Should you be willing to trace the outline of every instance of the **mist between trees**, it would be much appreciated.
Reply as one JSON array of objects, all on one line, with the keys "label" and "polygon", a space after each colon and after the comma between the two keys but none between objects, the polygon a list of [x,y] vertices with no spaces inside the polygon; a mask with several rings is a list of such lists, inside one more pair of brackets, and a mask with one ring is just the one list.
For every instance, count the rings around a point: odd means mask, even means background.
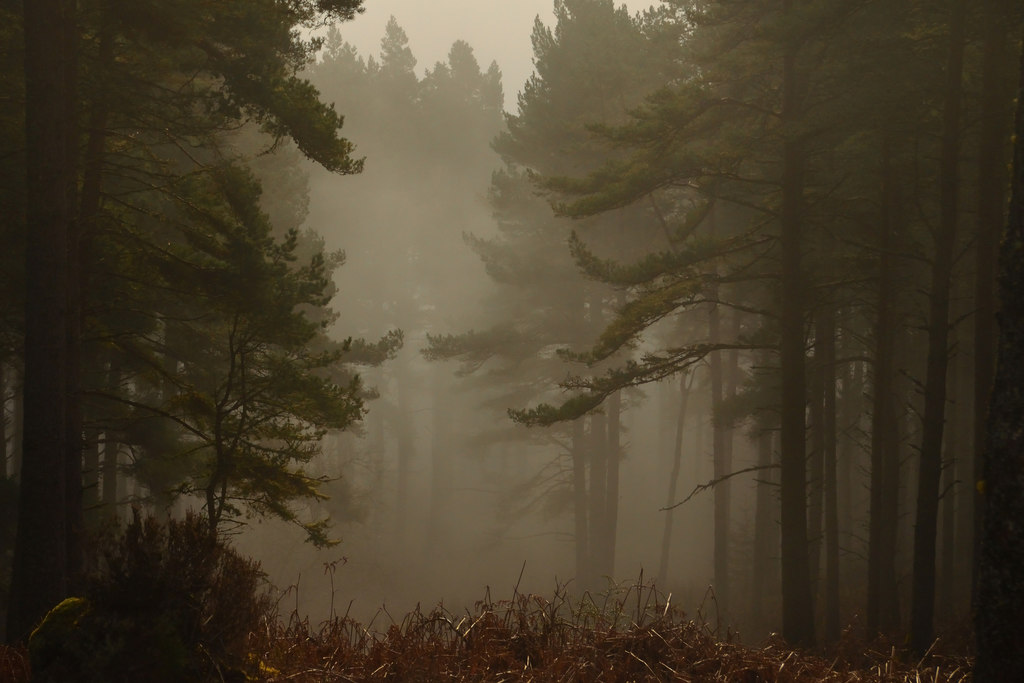
[{"label": "mist between trees", "polygon": [[499,64],[479,65],[468,43],[455,41],[445,62],[419,66],[398,19],[388,23],[378,55],[361,55],[343,39],[358,2],[228,2],[191,19],[192,2],[146,4],[49,1],[58,22],[3,4],[0,127],[0,206],[4,219],[0,340],[3,398],[3,568],[9,636],[16,637],[76,586],[92,534],[137,506],[164,517],[201,509],[211,529],[256,558],[303,612],[321,618],[345,605],[364,619],[423,603],[470,604],[486,590],[598,592],[642,574],[681,605],[754,642],[776,630],[795,646],[834,642],[847,624],[871,634],[905,634],[919,652],[970,616],[986,487],[982,457],[997,345],[997,252],[1006,212],[1021,6],[1013,2],[707,2],[668,0],[636,16],[603,0],[557,0],[554,23],[533,27],[534,72],[507,115]]}]

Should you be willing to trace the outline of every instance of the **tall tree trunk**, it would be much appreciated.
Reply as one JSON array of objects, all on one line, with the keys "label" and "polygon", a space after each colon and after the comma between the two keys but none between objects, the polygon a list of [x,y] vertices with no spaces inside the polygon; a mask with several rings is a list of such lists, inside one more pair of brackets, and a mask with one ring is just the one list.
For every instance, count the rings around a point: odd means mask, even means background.
[{"label": "tall tree trunk", "polygon": [[69,298],[68,263],[69,233],[74,211],[74,190],[76,183],[74,93],[75,58],[71,37],[76,29],[74,0],[42,0],[24,3],[27,164],[27,273],[31,273],[26,290],[23,459],[17,536],[15,544],[7,635],[9,639],[23,639],[47,610],[67,595],[69,567],[68,488],[81,488],[77,480],[66,485],[68,475],[76,470],[69,466],[66,420],[68,416]]},{"label": "tall tree trunk", "polygon": [[614,578],[615,561],[617,541],[619,495],[620,481],[621,439],[621,421],[622,417],[621,392],[615,392],[609,399],[607,403],[608,416],[607,453],[608,462],[607,467],[607,479],[605,511],[606,536],[604,564],[610,576]]},{"label": "tall tree trunk", "polygon": [[606,553],[607,541],[606,532],[607,528],[606,515],[608,463],[607,442],[607,416],[602,412],[594,412],[590,417],[589,455],[590,453],[588,511],[590,539],[589,543],[590,555],[591,576],[596,581],[610,576],[608,569],[603,563]]},{"label": "tall tree trunk", "polygon": [[451,447],[449,442],[451,413],[444,390],[444,368],[435,364],[433,383],[434,384],[432,414],[430,508],[428,516],[427,532],[424,536],[426,543],[425,553],[439,557],[444,555],[447,542],[446,528],[448,513],[448,502],[451,498],[450,491],[452,484]]},{"label": "tall tree trunk", "polygon": [[6,366],[3,360],[0,360],[0,479],[6,479],[9,475],[8,454],[8,440],[7,425],[8,421],[7,412],[7,389],[8,383],[7,379]]},{"label": "tall tree trunk", "polygon": [[1017,625],[1024,608],[1024,488],[1024,353],[1024,299],[1019,295],[1024,289],[1024,177],[1024,46],[1022,42],[1016,116],[1010,208],[1006,232],[1001,246],[999,267],[1001,303],[997,366],[987,422],[987,438],[983,452],[984,478],[981,482],[985,506],[975,614],[976,653],[974,680],[983,683],[1024,680],[1024,632]]},{"label": "tall tree trunk", "polygon": [[99,493],[100,471],[100,460],[99,431],[94,427],[90,427],[85,430],[84,441],[82,479],[83,483],[83,495],[82,499],[83,513],[83,520],[86,527],[95,531],[97,525],[100,505]]},{"label": "tall tree trunk", "polygon": [[676,499],[682,459],[682,446],[686,413],[690,387],[693,381],[694,372],[680,373],[679,380],[679,394],[680,398],[673,445],[671,465],[665,507],[670,509],[666,510],[662,536],[661,551],[657,579],[665,585],[668,580],[668,570],[675,509],[670,507],[676,503]]},{"label": "tall tree trunk", "polygon": [[864,407],[863,401],[864,385],[863,373],[864,364],[860,362],[853,362],[844,365],[842,379],[842,389],[839,399],[840,424],[837,430],[837,478],[838,482],[837,499],[840,532],[847,540],[854,532],[854,485],[854,455],[858,448],[858,442],[854,435],[859,431],[860,418]]},{"label": "tall tree trunk", "polygon": [[12,371],[11,386],[12,400],[11,423],[12,430],[11,441],[11,458],[9,470],[9,475],[15,479],[20,479],[23,459],[24,413],[24,391],[23,372],[19,374],[16,369]]},{"label": "tall tree trunk", "polygon": [[955,247],[958,206],[959,153],[966,0],[951,0],[949,55],[947,65],[940,167],[940,214],[932,267],[928,328],[928,352],[924,394],[924,408],[919,466],[914,549],[911,609],[911,647],[917,652],[924,652],[932,644],[935,594],[937,512],[945,410],[949,330],[950,288]]},{"label": "tall tree trunk", "polygon": [[[874,330],[875,340],[872,386],[872,406],[868,568],[866,618],[867,636],[872,639],[879,631],[888,632],[897,627],[899,614],[895,584],[895,528],[897,520],[890,510],[898,501],[898,477],[897,424],[894,385],[897,316],[893,301],[897,297],[895,270],[893,260],[894,238],[899,220],[901,198],[889,141],[884,139],[882,153],[882,181],[878,247],[879,265]],[[896,477],[888,476],[895,471]]]},{"label": "tall tree trunk", "polygon": [[[102,503],[105,515],[110,519],[117,519],[117,505],[121,498],[119,494],[119,481],[121,477],[119,469],[119,458],[120,446],[114,430],[108,427],[104,435],[102,474]],[[113,397],[120,391],[121,377],[121,371],[119,363],[112,355],[107,369],[106,392]]]},{"label": "tall tree trunk", "polygon": [[[84,567],[84,535],[82,470],[84,443],[82,394],[81,390],[83,301],[81,287],[82,258],[81,249],[81,224],[74,209],[78,201],[78,184],[77,179],[79,150],[77,72],[77,57],[70,60],[64,74],[66,85],[64,95],[66,102],[65,108],[71,118],[71,132],[65,140],[66,156],[75,174],[66,191],[67,203],[73,213],[68,223],[67,262],[67,348],[65,390],[67,402],[65,416],[65,497],[66,557],[69,592],[80,592]],[[64,48],[68,55],[78,55],[78,35],[77,20],[65,27]]]},{"label": "tall tree trunk", "polygon": [[[84,404],[81,398],[83,373],[92,370],[98,364],[95,352],[83,337],[85,326],[85,302],[91,290],[93,248],[101,202],[102,172],[109,107],[104,89],[100,87],[99,92],[94,92],[88,125],[88,140],[82,166],[83,174],[78,219],[71,222],[69,231],[68,272],[69,285],[67,393],[70,401],[67,417],[67,469],[66,478],[69,580],[71,592],[77,592],[80,586],[84,560],[84,509],[96,507],[98,480],[98,453],[97,434],[93,431],[91,438],[86,438]],[[104,17],[100,40],[97,70],[102,73],[113,59],[113,37]],[[77,155],[77,139],[73,143],[68,155]]]},{"label": "tall tree trunk", "polygon": [[838,512],[836,399],[836,353],[835,348],[836,328],[834,311],[830,302],[826,303],[819,315],[818,326],[820,336],[818,349],[821,353],[821,371],[823,409],[822,418],[825,563],[824,598],[824,637],[827,642],[835,642],[840,636],[839,608],[839,535]]},{"label": "tall tree trunk", "polygon": [[[962,421],[958,410],[950,419],[944,439],[940,502],[941,506],[941,538],[937,580],[937,589],[938,617],[942,620],[949,620],[954,615],[956,537],[955,536],[956,506],[959,492],[956,483],[956,461],[964,456],[961,444],[960,428]],[[951,368],[949,390],[950,395],[956,397],[963,389],[959,382],[958,374],[959,359],[954,359],[954,368]]]},{"label": "tall tree trunk", "polygon": [[590,569],[590,547],[589,543],[586,468],[585,418],[580,417],[572,423],[572,442],[571,449],[573,480],[575,555],[576,581],[580,591],[589,590],[592,586],[592,579]]},{"label": "tall tree trunk", "polygon": [[397,448],[396,517],[396,539],[400,548],[405,548],[409,531],[411,486],[411,470],[415,449],[415,439],[413,417],[410,399],[411,389],[411,371],[407,360],[401,360],[402,356],[400,353],[397,370],[397,412],[396,416]]},{"label": "tall tree trunk", "polygon": [[809,573],[811,584],[811,592],[816,614],[820,591],[824,504],[824,381],[820,340],[820,321],[815,320],[815,345],[813,361],[811,365],[808,386],[809,410],[808,408],[810,452],[808,459],[808,509],[807,516],[809,556]]},{"label": "tall tree trunk", "polygon": [[774,431],[765,426],[758,437],[758,467],[762,468],[758,475],[756,489],[751,594],[752,599],[751,612],[751,620],[755,630],[766,631],[769,624],[765,623],[765,598],[768,593],[769,580],[775,573],[772,566],[778,553],[778,543],[777,528],[778,512],[775,495],[775,482],[777,478],[773,476],[773,470],[768,469],[773,463],[773,452]]},{"label": "tall tree trunk", "polygon": [[[781,331],[780,348],[781,396],[780,444],[781,456],[781,541],[782,563],[783,637],[794,646],[811,647],[815,642],[814,621],[808,563],[808,547],[806,523],[806,457],[805,413],[806,397],[805,310],[804,293],[806,284],[802,263],[802,208],[804,189],[804,150],[792,130],[786,130],[783,145],[781,220]],[[790,40],[783,58],[783,83],[782,126],[794,126],[798,118],[798,90],[795,47]],[[783,0],[783,13],[789,14],[793,0]]]},{"label": "tall tree trunk", "polygon": [[[718,351],[709,355],[709,371],[711,380],[713,433],[713,477],[717,482],[713,488],[714,502],[714,590],[720,614],[728,615],[730,602],[729,578],[730,566],[729,562],[731,489],[730,482],[725,477],[732,471],[731,454],[731,431],[725,420],[723,406],[725,396],[726,352]],[[722,343],[720,307],[717,303],[712,303],[709,312],[709,339],[712,344]]]},{"label": "tall tree trunk", "polygon": [[[974,375],[973,438],[974,468],[972,480],[979,483],[984,477],[981,454],[985,446],[988,404],[994,377],[997,333],[996,318],[996,274],[998,267],[998,239],[1004,224],[1005,190],[1007,185],[1005,148],[1010,121],[1008,104],[1012,95],[1012,76],[1008,79],[1009,49],[1008,42],[1009,10],[1007,0],[985,0],[985,30],[983,50],[981,120],[977,167],[978,182],[975,257],[975,298],[973,366]],[[982,498],[977,486],[972,486],[973,538],[974,551],[971,572],[972,597],[976,586],[981,533],[984,524]]]}]

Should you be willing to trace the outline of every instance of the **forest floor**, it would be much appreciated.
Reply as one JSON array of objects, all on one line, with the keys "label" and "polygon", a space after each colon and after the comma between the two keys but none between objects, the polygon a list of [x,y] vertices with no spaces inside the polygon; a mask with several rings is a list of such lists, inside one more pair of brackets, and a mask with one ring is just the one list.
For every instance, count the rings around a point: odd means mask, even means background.
[{"label": "forest floor", "polygon": [[[746,683],[831,681],[836,682],[970,682],[972,663],[965,638],[940,641],[921,659],[886,641],[865,642],[848,631],[826,654],[795,651],[776,638],[755,647],[722,640],[706,625],[688,618],[659,600],[655,591],[641,586],[609,605],[586,601],[573,606],[565,596],[516,595],[512,600],[479,602],[474,610],[456,615],[440,607],[428,612],[416,610],[396,622],[385,612],[389,627],[368,626],[338,615],[315,628],[305,619],[268,619],[250,637],[251,681],[278,682],[377,681],[609,681],[723,681]],[[25,650],[0,646],[0,683],[22,683],[30,680]]]}]

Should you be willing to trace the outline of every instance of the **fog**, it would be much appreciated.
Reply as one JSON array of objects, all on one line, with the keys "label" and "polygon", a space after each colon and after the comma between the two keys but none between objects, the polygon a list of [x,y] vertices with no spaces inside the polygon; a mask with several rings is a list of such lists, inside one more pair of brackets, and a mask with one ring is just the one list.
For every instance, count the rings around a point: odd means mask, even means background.
[{"label": "fog", "polygon": [[[152,609],[164,612],[163,593],[188,599],[188,619],[229,602],[247,615],[235,621],[238,648],[263,608],[253,556],[276,588],[280,611],[336,634],[340,614],[381,629],[414,609],[472,610],[479,601],[538,594],[575,613],[562,626],[600,629],[617,592],[642,581],[698,623],[658,606],[658,622],[753,644],[776,632],[793,648],[846,646],[848,633],[886,638],[949,668],[935,637],[967,643],[966,620],[978,617],[978,642],[995,648],[1016,587],[998,545],[1017,533],[1009,486],[1019,399],[1012,354],[1013,237],[1019,229],[1020,144],[1017,52],[1024,5],[1008,0],[938,3],[651,0],[407,1],[360,0],[124,5],[49,2],[0,5],[0,216],[0,519],[0,637],[26,638],[57,602],[57,622],[90,606],[68,595],[121,604],[100,585],[136,586],[119,572],[130,564],[154,580]],[[191,581],[182,564],[236,583],[238,591],[164,586],[162,577]],[[445,636],[456,649],[469,632],[457,626]]]},{"label": "fog", "polygon": [[[708,591],[713,575],[711,494],[698,495],[675,511],[667,576],[658,577],[679,395],[676,379],[629,392],[623,400],[618,526],[613,572],[580,585],[574,561],[570,435],[565,427],[529,428],[513,424],[506,410],[560,397],[554,383],[573,368],[555,359],[558,338],[542,354],[558,367],[546,388],[526,369],[502,368],[502,359],[426,361],[427,336],[483,331],[496,323],[527,324],[531,310],[502,304],[502,292],[469,242],[499,237],[490,183],[503,162],[490,143],[506,126],[499,112],[485,106],[462,112],[413,111],[412,95],[375,89],[360,65],[367,57],[381,62],[380,43],[389,14],[405,30],[421,87],[427,87],[454,40],[467,38],[484,77],[492,59],[498,60],[505,108],[514,108],[514,97],[530,70],[530,33],[536,13],[552,23],[550,3],[370,2],[366,14],[340,28],[340,39],[350,44],[359,58],[340,56],[336,34],[310,77],[346,117],[344,133],[367,159],[364,173],[340,178],[308,163],[300,172],[308,179],[309,203],[305,225],[323,235],[328,248],[345,250],[346,264],[336,273],[335,334],[373,340],[400,328],[405,342],[397,357],[361,374],[380,395],[369,402],[361,433],[331,436],[322,472],[341,479],[329,489],[338,547],[316,552],[285,526],[261,521],[257,534],[240,538],[240,547],[259,559],[278,587],[298,586],[281,604],[319,621],[332,609],[381,626],[419,604],[460,610],[485,597],[510,598],[514,590],[551,596],[562,585],[578,596],[584,589],[602,593],[623,582],[653,581],[687,611],[714,610]],[[695,394],[688,407],[677,499],[713,477],[711,412],[706,400]],[[552,226],[550,254],[566,287],[589,287],[571,263],[566,242],[572,225],[563,219]],[[735,482],[737,515],[749,516],[754,480],[750,477]],[[706,385],[707,373],[699,369],[693,389]],[[747,457],[738,443],[738,461]]]}]

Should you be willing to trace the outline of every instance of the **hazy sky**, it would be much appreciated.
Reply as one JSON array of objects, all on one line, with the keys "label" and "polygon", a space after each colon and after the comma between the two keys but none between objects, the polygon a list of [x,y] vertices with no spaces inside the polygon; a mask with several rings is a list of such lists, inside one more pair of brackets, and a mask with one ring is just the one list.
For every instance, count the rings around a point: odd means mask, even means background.
[{"label": "hazy sky", "polygon": [[[553,0],[365,0],[365,13],[341,27],[344,39],[355,46],[362,56],[379,54],[380,40],[389,17],[393,14],[409,36],[409,44],[418,61],[417,68],[418,73],[445,59],[452,43],[459,39],[466,40],[473,48],[483,70],[493,61],[497,61],[502,71],[507,110],[514,110],[516,94],[532,71],[532,51],[530,39],[534,18],[539,15],[546,24],[553,24]],[[616,5],[626,4],[632,13],[657,4],[657,0],[616,0]]]}]

